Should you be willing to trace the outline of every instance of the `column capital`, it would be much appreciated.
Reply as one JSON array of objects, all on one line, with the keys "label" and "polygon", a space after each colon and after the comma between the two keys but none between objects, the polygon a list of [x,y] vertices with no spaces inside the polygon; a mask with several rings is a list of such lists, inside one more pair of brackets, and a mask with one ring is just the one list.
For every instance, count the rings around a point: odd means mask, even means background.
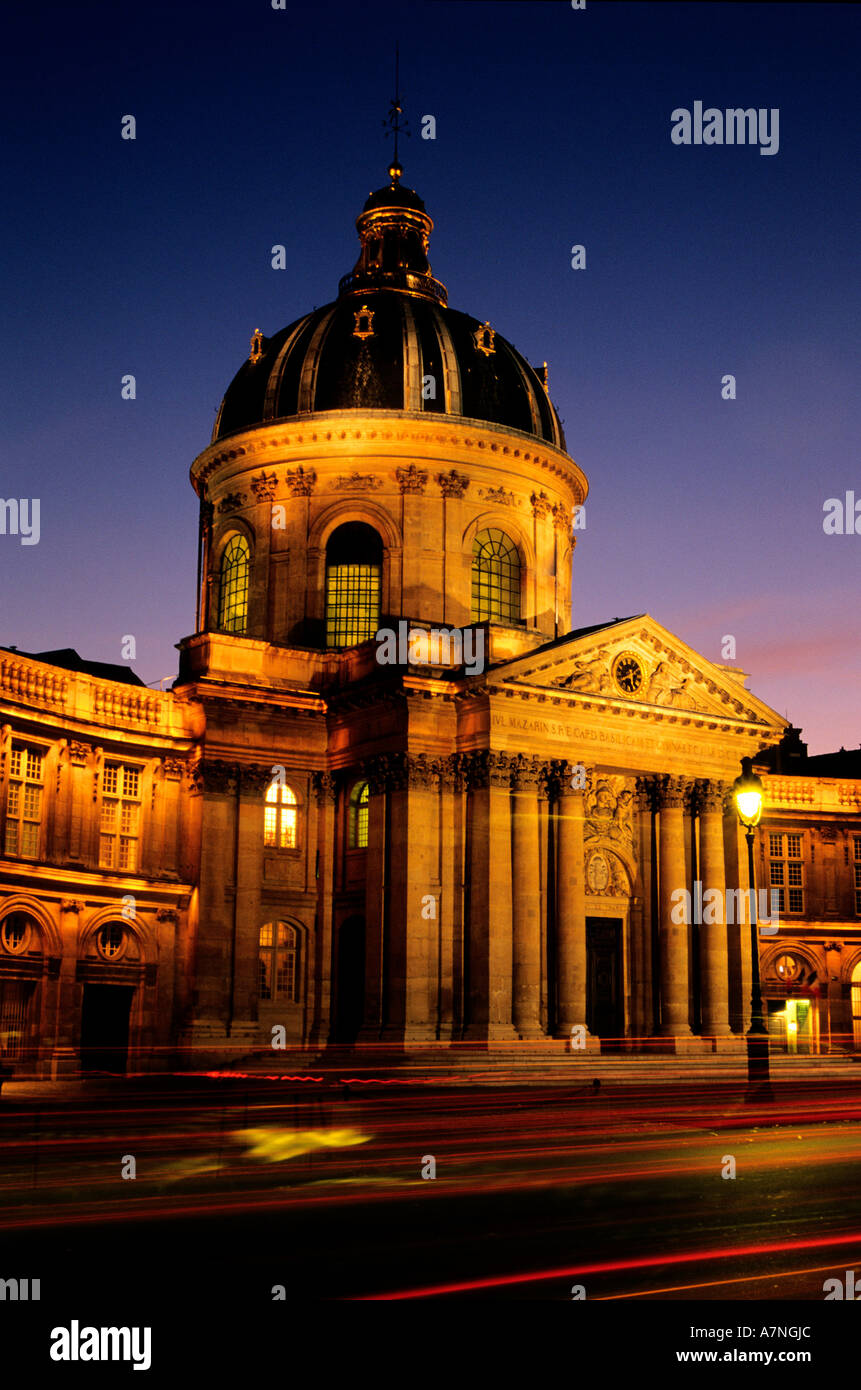
[{"label": "column capital", "polygon": [[[554,797],[578,797],[582,799],[593,789],[594,779],[592,769],[573,759],[554,759],[548,765],[548,786]],[[585,780],[583,786],[573,786],[575,770],[579,767],[585,768]]]},{"label": "column capital", "polygon": [[327,802],[334,802],[337,796],[338,784],[336,777],[331,772],[316,770],[311,772],[311,788],[318,805]]},{"label": "column capital", "polygon": [[635,801],[638,809],[642,811],[650,811],[658,809],[659,780],[656,776],[641,774],[636,777]]},{"label": "column capital", "polygon": [[714,779],[697,780],[695,796],[697,809],[700,814],[707,812],[712,813],[725,811],[727,802],[731,794],[730,784]]},{"label": "column capital", "polygon": [[445,760],[423,753],[396,752],[380,754],[363,762],[362,771],[368,779],[373,794],[387,790],[396,791],[407,789],[435,789],[446,774]]},{"label": "column capital", "polygon": [[203,792],[216,793],[230,793],[235,792],[238,769],[236,765],[219,759],[214,760],[202,759],[194,768],[192,776],[196,790]]},{"label": "column capital", "polygon": [[490,788],[510,788],[511,784],[512,756],[506,753],[488,750],[478,750],[471,753],[459,755],[463,760],[461,766],[467,784],[471,789]]},{"label": "column capital", "polygon": [[241,793],[245,795],[255,795],[264,791],[273,781],[273,767],[248,766],[244,765],[237,769],[239,775]]},{"label": "column capital", "polygon": [[689,777],[667,774],[657,779],[657,801],[658,809],[667,809],[685,807],[689,802],[694,783]]},{"label": "column capital", "polygon": [[548,765],[542,760],[535,757],[530,758],[522,754],[512,756],[510,763],[510,784],[513,790],[522,792],[545,793],[548,779]]}]

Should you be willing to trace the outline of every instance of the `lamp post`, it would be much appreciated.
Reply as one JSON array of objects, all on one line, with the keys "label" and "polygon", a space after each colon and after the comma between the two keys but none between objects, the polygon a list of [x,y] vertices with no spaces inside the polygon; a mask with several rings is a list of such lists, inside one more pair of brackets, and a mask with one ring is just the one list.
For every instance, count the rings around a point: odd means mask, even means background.
[{"label": "lamp post", "polygon": [[745,756],[742,760],[742,775],[734,780],[733,789],[734,803],[747,840],[750,895],[751,965],[751,1020],[747,1038],[748,1084],[745,1097],[747,1101],[773,1100],[773,1094],[770,1083],[768,1035],[764,1020],[759,967],[759,950],[754,859],[754,830],[761,817],[763,798],[762,780],[752,770],[751,759]]}]

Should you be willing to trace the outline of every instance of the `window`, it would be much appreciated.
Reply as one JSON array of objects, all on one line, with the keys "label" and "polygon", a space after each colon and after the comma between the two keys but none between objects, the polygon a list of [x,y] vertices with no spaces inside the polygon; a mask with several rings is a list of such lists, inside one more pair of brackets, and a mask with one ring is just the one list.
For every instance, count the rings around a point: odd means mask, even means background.
[{"label": "window", "polygon": [[854,881],[855,911],[857,915],[861,915],[861,836],[854,836]]},{"label": "window", "polygon": [[4,980],[0,978],[0,1056],[6,1059],[20,1058],[24,1055],[25,1045],[30,1026],[31,1005],[35,994],[35,983],[28,981]]},{"label": "window", "polygon": [[39,851],[39,834],[42,811],[44,752],[39,749],[13,743],[10,755],[9,780],[5,834],[5,852],[9,854],[36,858]]},{"label": "window", "polygon": [[234,534],[229,539],[222,556],[220,578],[218,626],[221,631],[239,634],[244,633],[247,627],[250,562],[250,548],[247,539],[242,535]]},{"label": "window", "polygon": [[804,909],[803,876],[803,838],[801,833],[773,833],[769,834],[769,882],[777,898],[777,907],[780,912],[802,913]]},{"label": "window", "polygon": [[366,641],[373,637],[379,628],[382,584],[382,543],[376,531],[364,523],[355,522],[341,525],[330,538],[327,547],[326,572],[326,642],[329,647],[345,647]]},{"label": "window", "polygon": [[99,929],[96,938],[97,949],[104,959],[111,960],[118,958],[123,954],[126,943],[126,935],[125,928],[119,923],[108,923]]},{"label": "window", "polygon": [[348,848],[355,849],[367,849],[368,840],[369,786],[368,782],[360,782],[355,785],[351,793],[349,803],[348,830]]},{"label": "window", "polygon": [[286,923],[268,923],[261,927],[259,938],[259,1000],[281,1000],[294,1003],[299,1002],[299,934],[296,928]]},{"label": "window", "polygon": [[519,623],[521,615],[521,566],[519,553],[513,541],[502,531],[492,529],[481,531],[475,538],[473,545],[472,584],[472,619],[476,622],[493,620],[509,623]]},{"label": "window", "polygon": [[297,848],[297,799],[292,789],[285,785],[273,782],[267,789],[264,822],[264,844],[266,848],[293,849]]},{"label": "window", "polygon": [[801,963],[797,957],[789,954],[785,954],[778,957],[775,965],[777,977],[785,983],[792,983],[798,980],[801,974]]},{"label": "window", "polygon": [[22,913],[12,913],[4,921],[0,930],[0,939],[5,950],[12,954],[21,954],[26,951],[35,932],[38,941],[37,930],[29,917]]},{"label": "window", "polygon": [[105,763],[103,771],[103,791],[101,813],[100,853],[99,866],[132,872],[137,870],[139,855],[140,785],[140,768],[113,763]]}]

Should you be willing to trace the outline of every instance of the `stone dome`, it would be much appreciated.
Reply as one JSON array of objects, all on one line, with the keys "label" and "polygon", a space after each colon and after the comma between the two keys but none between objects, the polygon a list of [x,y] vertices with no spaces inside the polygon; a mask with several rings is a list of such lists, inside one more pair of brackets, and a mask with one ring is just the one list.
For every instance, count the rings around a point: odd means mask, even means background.
[{"label": "stone dome", "polygon": [[362,248],[354,270],[340,280],[338,299],[299,318],[270,338],[256,330],[251,342],[251,352],[226,391],[213,432],[213,442],[240,431],[315,412],[380,409],[426,413],[499,424],[565,448],[564,434],[546,388],[546,367],[537,370],[490,324],[448,306],[446,288],[432,276],[426,253],[433,224],[418,194],[398,184],[398,168],[389,185],[370,195],[356,223]]}]

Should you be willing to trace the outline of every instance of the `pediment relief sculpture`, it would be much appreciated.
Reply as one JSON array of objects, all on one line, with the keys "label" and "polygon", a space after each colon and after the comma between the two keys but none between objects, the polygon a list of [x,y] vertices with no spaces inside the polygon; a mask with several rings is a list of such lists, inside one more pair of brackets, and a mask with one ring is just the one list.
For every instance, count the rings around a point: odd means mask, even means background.
[{"label": "pediment relief sculpture", "polygon": [[658,706],[704,711],[711,707],[696,693],[697,677],[684,674],[679,666],[670,660],[662,659],[652,666],[636,653],[624,650],[611,657],[593,657],[578,662],[574,670],[554,682],[558,687],[582,693],[592,693],[639,700]]},{"label": "pediment relief sculpture", "polygon": [[554,682],[559,687],[577,691],[613,694],[613,685],[607,662],[602,658],[592,658],[585,661],[580,661],[572,672]]}]

